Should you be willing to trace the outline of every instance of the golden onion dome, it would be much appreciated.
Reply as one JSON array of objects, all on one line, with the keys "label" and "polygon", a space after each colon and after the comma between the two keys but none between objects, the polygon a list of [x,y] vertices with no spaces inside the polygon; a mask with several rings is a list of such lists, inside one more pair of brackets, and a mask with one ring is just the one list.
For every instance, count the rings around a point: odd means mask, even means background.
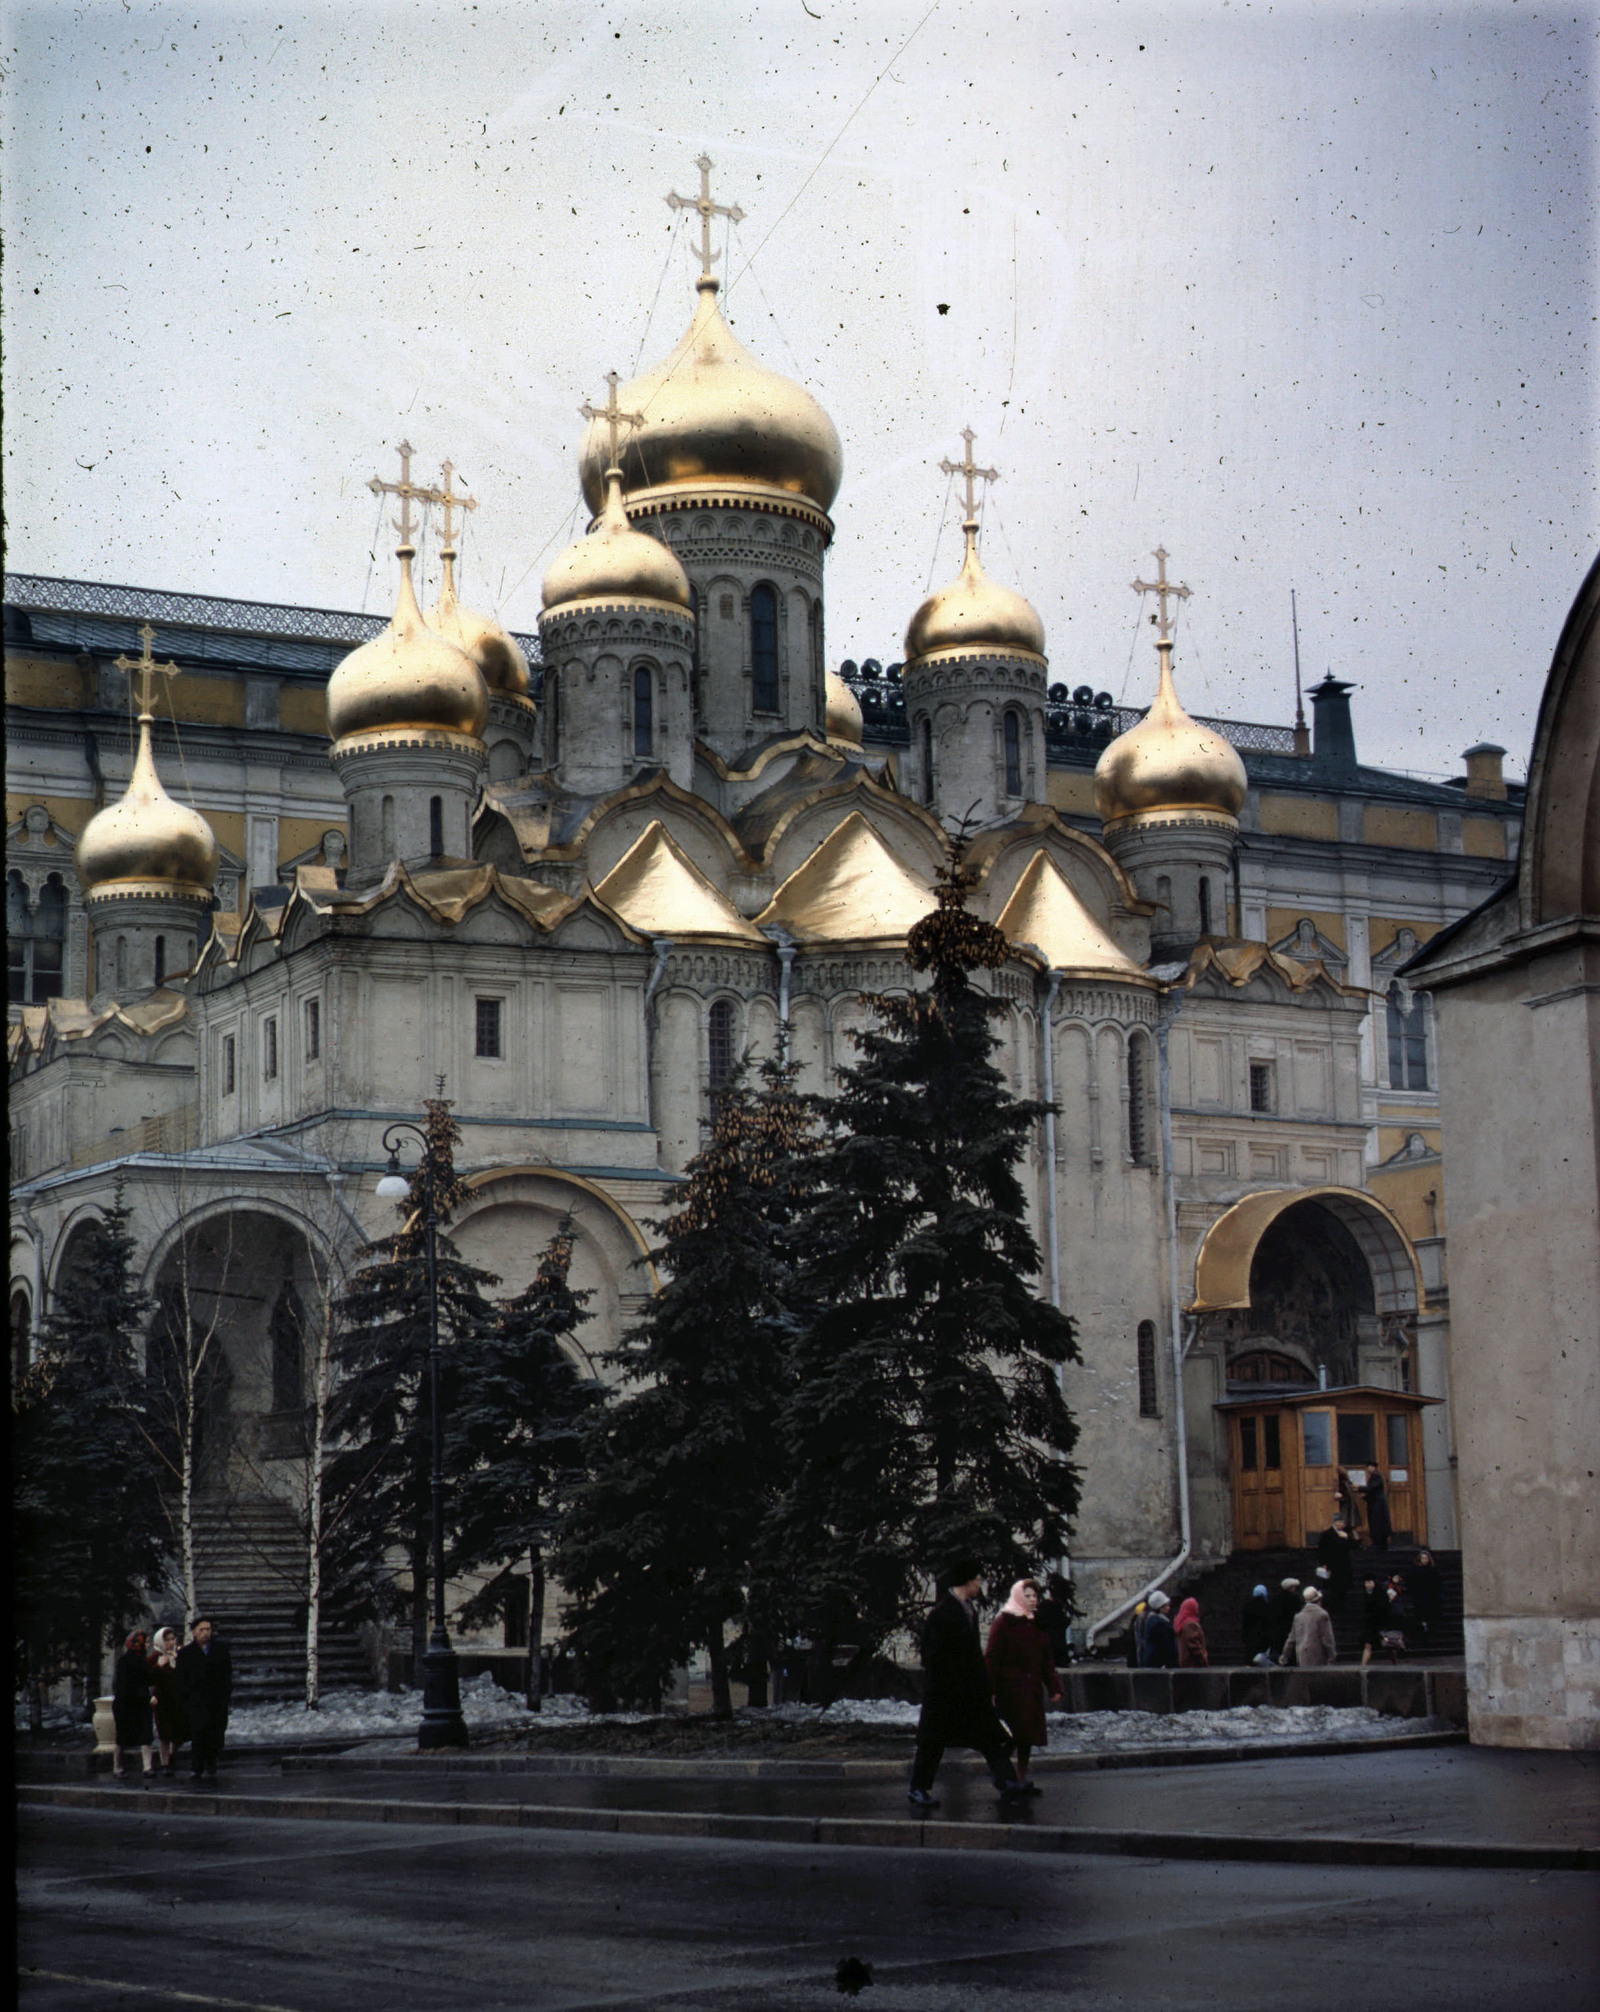
[{"label": "golden onion dome", "polygon": [[[627,494],[679,485],[747,484],[804,497],[825,513],[836,496],[842,476],[842,446],[832,420],[808,390],[762,365],[736,340],[717,303],[718,279],[707,273],[698,280],[699,302],[690,328],[664,363],[620,389],[621,405],[644,418],[627,439],[621,460]],[[607,426],[596,417],[585,435],[580,465],[583,492],[591,511],[599,512],[610,451]]]},{"label": "golden onion dome", "polygon": [[924,658],[942,650],[1020,653],[1043,657],[1045,646],[1043,626],[1035,610],[1023,596],[990,580],[978,559],[976,523],[969,519],[966,525],[966,553],[957,578],[925,599],[913,616],[905,634],[906,660]]},{"label": "golden onion dome", "polygon": [[825,680],[825,733],[830,744],[844,748],[861,749],[863,742],[864,726],[862,708],[856,695],[842,677],[828,669]]},{"label": "golden onion dome", "polygon": [[481,734],[488,715],[488,689],[478,664],[468,650],[426,624],[416,603],[411,576],[412,547],[400,546],[401,576],[395,613],[384,631],[348,654],[332,673],[327,689],[328,722],[334,739],[398,729],[442,730],[472,736]]},{"label": "golden onion dome", "polygon": [[687,611],[691,601],[689,580],[675,554],[663,542],[630,526],[622,502],[620,470],[614,465],[608,470],[604,506],[592,530],[561,553],[545,575],[542,590],[543,607],[548,613],[576,603],[625,599],[653,601]]},{"label": "golden onion dome", "polygon": [[151,741],[151,714],[140,715],[138,749],[129,785],[120,800],[97,813],[86,826],[75,847],[75,866],[86,893],[111,893],[124,883],[158,884],[165,890],[198,898],[210,896],[218,864],[218,843],[206,819],[193,809],[175,802],[165,791],[155,767]]},{"label": "golden onion dome", "polygon": [[465,651],[475,661],[490,691],[526,698],[530,683],[528,663],[524,652],[502,625],[491,617],[462,606],[456,595],[453,569],[455,553],[442,551],[443,577],[439,598],[423,616],[427,626]]},{"label": "golden onion dome", "polygon": [[1104,748],[1095,770],[1096,807],[1104,825],[1145,816],[1184,814],[1235,821],[1247,793],[1247,775],[1239,755],[1220,730],[1194,721],[1177,699],[1171,671],[1172,642],[1166,638],[1157,644],[1160,663],[1158,694],[1143,719]]}]

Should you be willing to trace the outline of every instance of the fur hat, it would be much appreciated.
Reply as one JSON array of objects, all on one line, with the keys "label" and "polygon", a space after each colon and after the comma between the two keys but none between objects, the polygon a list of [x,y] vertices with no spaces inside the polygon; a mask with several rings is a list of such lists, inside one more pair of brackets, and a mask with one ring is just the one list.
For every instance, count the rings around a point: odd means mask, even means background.
[{"label": "fur hat", "polygon": [[1309,1586],[1304,1589],[1303,1596],[1303,1601],[1320,1604],[1322,1600],[1321,1591],[1315,1586]]},{"label": "fur hat", "polygon": [[981,1577],[981,1565],[970,1553],[952,1558],[938,1576],[938,1584],[941,1589],[947,1589],[966,1584]]},{"label": "fur hat", "polygon": [[1281,1582],[1281,1589],[1287,1591],[1294,1591],[1300,1588],[1301,1583],[1298,1578],[1286,1577]]},{"label": "fur hat", "polygon": [[1150,1594],[1149,1605],[1152,1609],[1161,1610],[1167,1608],[1170,1604],[1169,1596],[1160,1590]]}]

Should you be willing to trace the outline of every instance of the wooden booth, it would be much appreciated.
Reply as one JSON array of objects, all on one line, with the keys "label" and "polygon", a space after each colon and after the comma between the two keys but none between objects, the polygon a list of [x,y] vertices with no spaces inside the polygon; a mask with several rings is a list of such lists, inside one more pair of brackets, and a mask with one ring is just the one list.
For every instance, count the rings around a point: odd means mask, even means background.
[{"label": "wooden booth", "polygon": [[1226,1418],[1230,1439],[1234,1546],[1245,1551],[1312,1547],[1338,1511],[1338,1469],[1345,1469],[1359,1496],[1374,1465],[1380,1466],[1386,1485],[1394,1542],[1424,1544],[1428,1537],[1420,1415],[1423,1407],[1443,1400],[1367,1385],[1230,1397],[1215,1407]]}]

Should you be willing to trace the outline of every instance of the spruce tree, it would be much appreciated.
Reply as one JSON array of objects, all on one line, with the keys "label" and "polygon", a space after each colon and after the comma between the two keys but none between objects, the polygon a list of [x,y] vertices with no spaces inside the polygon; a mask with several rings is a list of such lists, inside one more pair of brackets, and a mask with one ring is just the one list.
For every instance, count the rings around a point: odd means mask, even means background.
[{"label": "spruce tree", "polygon": [[738,1638],[759,1684],[774,1636],[777,1587],[765,1547],[783,1479],[778,1437],[789,1339],[796,1322],[795,1265],[782,1239],[809,1156],[813,1123],[788,1066],[770,1064],[756,1089],[742,1075],[717,1098],[708,1145],[690,1164],[674,1213],[651,1225],[662,1239],[651,1255],[665,1277],[642,1317],[608,1359],[626,1378],[626,1392],[601,1413],[590,1436],[589,1471],[563,1522],[556,1569],[575,1603],[572,1630],[591,1699],[657,1702],[672,1670],[703,1648],[711,1665],[714,1711],[728,1715],[730,1634]]},{"label": "spruce tree", "polygon": [[[413,1668],[419,1674],[428,1636],[431,1518],[431,1407],[424,1173],[421,1165],[410,1177],[408,1197],[395,1205],[402,1221],[396,1233],[373,1244],[340,1296],[335,1351],[339,1379],[332,1406],[336,1453],[328,1469],[326,1525],[332,1596],[349,1610],[394,1611],[397,1603],[389,1555],[403,1547],[409,1574]],[[441,1401],[448,1420],[456,1379],[456,1351],[481,1337],[494,1318],[483,1292],[499,1280],[464,1260],[443,1228],[466,1193],[453,1164],[460,1136],[449,1102],[439,1097],[426,1102],[427,1157],[434,1185],[439,1323],[442,1350]]]},{"label": "spruce tree", "polygon": [[69,1670],[80,1675],[92,1695],[107,1639],[142,1612],[163,1577],[165,1521],[145,1387],[137,1359],[137,1339],[151,1308],[137,1283],[132,1217],[119,1186],[105,1215],[79,1232],[70,1267],[58,1281],[39,1333],[35,1360],[16,1393],[13,1426],[15,1580],[13,1597],[20,1672],[36,1687]]},{"label": "spruce tree", "polygon": [[784,1428],[793,1476],[777,1527],[790,1578],[807,1604],[808,1628],[827,1645],[853,1641],[863,1660],[912,1617],[932,1572],[949,1556],[969,1551],[1004,1579],[1060,1556],[1078,1496],[1078,1475],[1067,1459],[1077,1435],[1060,1390],[1060,1365],[1077,1357],[1073,1323],[1033,1290],[1039,1262],[1018,1170],[1046,1107],[1014,1098],[994,1060],[1005,1004],[972,981],[974,972],[1001,967],[1014,954],[1002,933],[967,910],[976,875],[954,863],[939,874],[938,907],[908,937],[911,966],[932,976],[926,989],[871,999],[876,1024],[856,1036],[861,1061],[841,1070],[809,1211],[791,1236],[803,1259],[802,1289],[819,1307],[792,1349]]},{"label": "spruce tree", "polygon": [[578,1369],[560,1343],[591,1317],[586,1305],[592,1294],[570,1285],[575,1233],[568,1217],[543,1251],[533,1281],[522,1293],[495,1305],[491,1321],[456,1350],[446,1458],[454,1480],[451,1508],[455,1536],[450,1568],[454,1572],[493,1571],[495,1578],[461,1610],[465,1624],[487,1622],[505,1601],[505,1576],[512,1564],[527,1559],[531,1581],[527,1699],[538,1710],[547,1552],[556,1517],[582,1473],[584,1424],[601,1397],[596,1383]]}]

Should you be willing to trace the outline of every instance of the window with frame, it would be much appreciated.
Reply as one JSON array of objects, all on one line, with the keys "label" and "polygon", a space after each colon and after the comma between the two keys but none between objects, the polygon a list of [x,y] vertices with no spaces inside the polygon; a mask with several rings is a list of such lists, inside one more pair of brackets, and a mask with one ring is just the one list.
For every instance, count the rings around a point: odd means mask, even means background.
[{"label": "window with frame", "polygon": [[40,889],[36,906],[30,908],[26,885],[19,872],[7,875],[8,1000],[18,1004],[42,1004],[63,993],[68,900],[66,888],[59,875],[51,873]]},{"label": "window with frame", "polygon": [[268,1017],[263,1024],[263,1080],[272,1081],[277,1079],[279,1071],[278,1044],[278,1023],[276,1017]]},{"label": "window with frame", "polygon": [[1137,1359],[1139,1415],[1145,1418],[1159,1417],[1159,1397],[1157,1380],[1156,1331],[1153,1323],[1147,1320],[1139,1323],[1137,1329]]},{"label": "window with frame", "polygon": [[653,682],[650,670],[642,666],[635,669],[633,676],[633,747],[635,756],[649,757],[653,750]]},{"label": "window with frame", "polygon": [[1249,1063],[1249,1107],[1251,1112],[1257,1114],[1271,1114],[1275,1108],[1274,1083],[1274,1065],[1269,1061],[1257,1061]]},{"label": "window with frame", "polygon": [[1151,1145],[1148,1103],[1148,1076],[1146,1046],[1143,1040],[1136,1037],[1129,1040],[1126,1062],[1128,1099],[1127,1126],[1129,1159],[1136,1165],[1149,1165],[1151,1158]]},{"label": "window with frame", "polygon": [[735,1063],[734,1040],[734,1008],[731,1001],[724,999],[712,1003],[708,1016],[708,1084],[713,1093],[724,1089],[733,1078]]},{"label": "window with frame", "polygon": [[444,854],[443,806],[441,796],[431,796],[429,803],[429,848],[431,857],[438,858]]},{"label": "window with frame", "polygon": [[1006,794],[1019,797],[1022,792],[1021,728],[1018,715],[1013,709],[1004,714],[1004,753]]},{"label": "window with frame", "polygon": [[154,984],[159,987],[164,983],[166,976],[166,940],[164,935],[157,935],[154,942],[154,959],[153,964]]},{"label": "window with frame", "polygon": [[476,1003],[475,1028],[475,1054],[481,1058],[497,1059],[502,1057],[502,1000],[498,998],[477,998]]},{"label": "window with frame", "polygon": [[225,1096],[234,1094],[236,1089],[236,1036],[229,1034],[222,1037],[221,1046],[221,1093]]},{"label": "window with frame", "polygon": [[920,723],[920,745],[923,801],[930,804],[934,801],[935,787],[934,752],[931,719],[924,717]]},{"label": "window with frame", "polygon": [[1386,995],[1386,1015],[1390,1086],[1397,1089],[1424,1090],[1429,1088],[1428,1076],[1425,1001],[1421,994],[1408,995],[1398,981],[1392,981]]},{"label": "window with frame", "polygon": [[312,999],[305,1003],[305,1053],[307,1061],[317,1061],[320,1057],[320,1000]]},{"label": "window with frame", "polygon": [[772,586],[762,584],[753,589],[750,598],[751,676],[753,711],[775,713],[779,710],[777,643],[777,596]]}]

